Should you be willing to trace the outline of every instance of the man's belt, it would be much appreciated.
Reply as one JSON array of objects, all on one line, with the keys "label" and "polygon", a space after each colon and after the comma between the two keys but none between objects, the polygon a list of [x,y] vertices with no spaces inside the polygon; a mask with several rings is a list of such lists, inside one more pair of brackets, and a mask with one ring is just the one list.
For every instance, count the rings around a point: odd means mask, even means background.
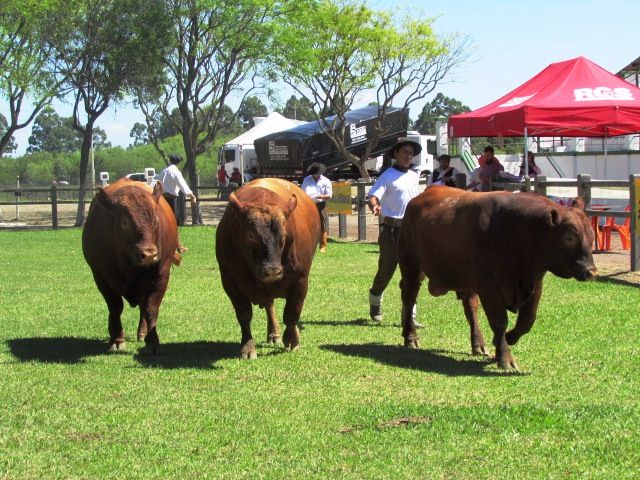
[{"label": "man's belt", "polygon": [[403,219],[399,219],[391,217],[384,217],[382,223],[385,225],[392,227],[400,227]]}]

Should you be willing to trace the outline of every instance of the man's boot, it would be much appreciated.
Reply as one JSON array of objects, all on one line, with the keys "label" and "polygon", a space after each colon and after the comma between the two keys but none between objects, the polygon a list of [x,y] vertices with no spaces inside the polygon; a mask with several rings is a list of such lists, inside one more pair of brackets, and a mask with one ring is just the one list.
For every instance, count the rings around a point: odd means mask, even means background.
[{"label": "man's boot", "polygon": [[378,323],[382,322],[383,317],[382,314],[381,305],[382,299],[382,295],[378,296],[369,293],[370,315],[371,320]]},{"label": "man's boot", "polygon": [[326,251],[328,239],[328,232],[322,232],[321,240],[320,245],[319,251],[323,253],[327,252]]}]

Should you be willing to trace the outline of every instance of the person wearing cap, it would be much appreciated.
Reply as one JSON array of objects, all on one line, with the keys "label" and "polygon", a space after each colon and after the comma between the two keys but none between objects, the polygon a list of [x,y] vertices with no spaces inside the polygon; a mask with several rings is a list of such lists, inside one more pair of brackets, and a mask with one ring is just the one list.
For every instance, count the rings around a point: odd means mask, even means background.
[{"label": "person wearing cap", "polygon": [[242,185],[242,176],[238,167],[234,167],[230,178],[230,182],[235,184],[236,188],[237,187]]},{"label": "person wearing cap", "polygon": [[307,170],[308,176],[304,178],[301,187],[304,192],[316,203],[320,215],[321,223],[321,239],[319,251],[323,253],[326,252],[328,233],[326,230],[326,223],[325,210],[327,202],[332,196],[332,185],[330,180],[323,175],[326,171],[326,166],[321,163],[312,163]]},{"label": "person wearing cap", "polygon": [[[529,177],[535,177],[541,173],[541,169],[536,165],[535,160],[535,155],[531,150],[527,152],[528,157],[527,161],[528,165]],[[524,176],[525,167],[524,156],[522,158],[522,163],[520,166],[520,170],[519,174],[521,177]]]},{"label": "person wearing cap", "polygon": [[439,166],[433,172],[430,183],[433,185],[439,185],[456,186],[456,176],[461,172],[454,167],[450,166],[451,157],[446,154],[441,154],[437,159]]},{"label": "person wearing cap", "polygon": [[[171,208],[177,220],[176,211],[176,200],[180,191],[184,193],[185,197],[190,199],[191,203],[197,203],[196,197],[189,187],[177,165],[183,160],[179,155],[173,154],[169,156],[169,165],[155,176],[154,179],[161,182],[163,189],[163,196]],[[187,251],[186,247],[179,244],[178,251],[182,253]]]},{"label": "person wearing cap", "polygon": [[494,155],[494,148],[490,145],[484,148],[483,154],[479,160],[480,167],[477,170],[475,177],[467,187],[467,190],[479,191],[486,192],[490,191],[491,177],[499,173],[504,171],[504,167]]},{"label": "person wearing cap", "polygon": [[[382,322],[382,298],[385,290],[391,280],[398,265],[397,245],[399,231],[406,207],[410,200],[419,194],[419,175],[411,169],[413,157],[420,153],[422,148],[419,143],[401,136],[389,152],[389,156],[394,159],[394,164],[382,173],[370,190],[368,203],[373,215],[381,217],[381,227],[378,239],[379,248],[378,269],[369,292],[370,317],[373,322]],[[413,319],[417,328],[423,327],[415,321],[415,304]]]}]

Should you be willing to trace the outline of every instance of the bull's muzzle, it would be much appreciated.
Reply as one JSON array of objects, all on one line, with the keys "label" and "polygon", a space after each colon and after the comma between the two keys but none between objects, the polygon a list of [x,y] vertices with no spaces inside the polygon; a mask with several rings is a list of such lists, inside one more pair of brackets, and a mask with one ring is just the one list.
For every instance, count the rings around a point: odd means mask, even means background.
[{"label": "bull's muzzle", "polygon": [[283,277],[283,270],[282,265],[278,264],[279,265],[266,265],[261,267],[258,272],[258,277],[261,282],[269,283],[281,280]]},{"label": "bull's muzzle", "polygon": [[595,266],[586,271],[586,276],[585,280],[587,281],[594,280],[598,275],[598,271],[596,267]]},{"label": "bull's muzzle", "polygon": [[153,246],[147,246],[137,249],[134,258],[134,263],[139,266],[151,266],[157,264],[159,260],[159,256],[157,247],[152,245]]}]

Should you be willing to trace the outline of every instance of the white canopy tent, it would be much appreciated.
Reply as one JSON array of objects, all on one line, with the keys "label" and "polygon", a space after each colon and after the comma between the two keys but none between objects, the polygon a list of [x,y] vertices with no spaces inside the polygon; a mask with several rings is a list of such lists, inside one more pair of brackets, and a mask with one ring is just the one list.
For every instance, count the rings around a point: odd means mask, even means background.
[{"label": "white canopy tent", "polygon": [[254,140],[270,134],[290,129],[301,124],[307,123],[306,121],[296,120],[286,118],[277,112],[272,112],[266,117],[254,117],[255,126],[237,137],[227,142],[223,146],[223,150],[236,150],[234,158],[239,161],[238,167],[243,176],[244,182],[245,164],[245,151],[248,150],[254,151]]}]

